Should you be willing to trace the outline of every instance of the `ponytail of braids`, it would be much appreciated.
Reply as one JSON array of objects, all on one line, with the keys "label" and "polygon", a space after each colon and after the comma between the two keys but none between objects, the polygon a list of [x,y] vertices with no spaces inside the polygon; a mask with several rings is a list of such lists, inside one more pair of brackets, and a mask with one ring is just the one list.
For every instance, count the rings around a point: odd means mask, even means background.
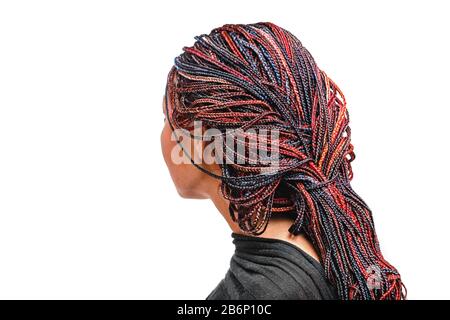
[{"label": "ponytail of braids", "polygon": [[344,96],[336,84],[322,71],[318,68],[312,56],[294,35],[271,23],[259,23],[250,25],[227,25],[213,30],[210,34],[197,37],[194,46],[185,48],[183,53],[175,59],[175,66],[169,75],[168,84],[171,93],[167,96],[172,107],[170,118],[174,127],[190,129],[194,121],[200,121],[208,127],[217,129],[224,134],[227,129],[252,128],[279,130],[279,139],[270,143],[279,147],[280,164],[278,170],[261,175],[262,166],[254,165],[221,164],[222,174],[222,190],[224,197],[230,201],[230,214],[244,232],[256,235],[263,232],[272,215],[284,213],[294,215],[293,223],[289,230],[293,234],[305,233],[311,240],[319,254],[327,277],[336,288],[340,299],[404,299],[402,280],[397,270],[383,258],[375,230],[371,210],[349,185],[352,178],[351,162],[354,157],[348,113]]}]

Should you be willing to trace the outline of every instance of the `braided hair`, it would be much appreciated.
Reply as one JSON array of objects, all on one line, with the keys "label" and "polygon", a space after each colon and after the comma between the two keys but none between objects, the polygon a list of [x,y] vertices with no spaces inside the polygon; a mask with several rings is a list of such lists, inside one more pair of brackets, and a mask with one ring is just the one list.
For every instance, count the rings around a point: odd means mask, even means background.
[{"label": "braided hair", "polygon": [[[269,147],[277,146],[280,156],[278,170],[263,172],[264,164],[244,164],[222,163],[220,177],[198,166],[201,170],[222,180],[222,193],[230,203],[230,215],[244,232],[255,235],[261,234],[273,214],[287,214],[294,217],[289,232],[295,235],[303,232],[310,238],[319,255],[327,277],[335,287],[341,299],[405,299],[404,288],[398,271],[384,259],[379,246],[370,209],[349,185],[352,178],[351,161],[355,158],[350,138],[349,117],[344,96],[338,87],[316,64],[312,56],[297,38],[289,32],[271,23],[258,23],[247,25],[228,25],[215,29],[208,35],[197,36],[194,46],[184,48],[184,52],[175,59],[175,65],[169,73],[166,97],[172,110],[167,110],[172,128],[191,129],[194,121],[202,121],[203,125],[225,134],[228,129],[251,128],[278,130],[278,138],[269,142]],[[251,157],[248,152],[240,157]]]}]

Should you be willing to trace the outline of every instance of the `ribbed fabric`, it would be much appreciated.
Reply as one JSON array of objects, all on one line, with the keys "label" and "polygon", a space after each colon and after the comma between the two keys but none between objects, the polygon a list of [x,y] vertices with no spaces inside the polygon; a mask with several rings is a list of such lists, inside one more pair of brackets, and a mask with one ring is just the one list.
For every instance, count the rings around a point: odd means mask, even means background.
[{"label": "ribbed fabric", "polygon": [[206,299],[211,300],[265,300],[269,299],[280,300],[303,300],[338,299],[335,290],[327,280],[321,264],[302,250],[291,243],[281,240],[249,236],[232,233],[233,242],[235,246],[235,251],[230,262],[230,267],[224,278]]}]

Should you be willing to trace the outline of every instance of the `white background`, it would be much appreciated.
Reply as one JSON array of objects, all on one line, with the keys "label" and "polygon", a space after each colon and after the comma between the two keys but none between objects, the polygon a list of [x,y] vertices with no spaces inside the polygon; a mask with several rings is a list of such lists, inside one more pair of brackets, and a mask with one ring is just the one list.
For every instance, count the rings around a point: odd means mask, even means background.
[{"label": "white background", "polygon": [[85,298],[161,299],[166,298],[205,298],[225,274],[233,249],[227,225],[209,201],[185,200],[178,198],[160,153],[159,134],[164,122],[161,105],[167,72],[183,46],[193,44],[193,37],[226,23],[245,23],[271,21],[293,32],[312,53],[320,67],[334,79],[345,93],[350,111],[353,142],[356,150],[354,188],[372,208],[384,256],[398,268],[408,289],[410,299],[450,298],[449,257],[448,249],[450,229],[448,151],[450,103],[449,86],[450,62],[448,1],[230,1],[166,1],[2,1],[0,5],[0,298]]}]

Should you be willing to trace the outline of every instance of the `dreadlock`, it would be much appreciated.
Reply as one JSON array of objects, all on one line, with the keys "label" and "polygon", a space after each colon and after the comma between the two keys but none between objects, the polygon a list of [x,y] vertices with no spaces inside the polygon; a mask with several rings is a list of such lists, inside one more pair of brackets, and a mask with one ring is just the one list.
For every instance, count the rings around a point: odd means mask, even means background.
[{"label": "dreadlock", "polygon": [[[273,214],[287,213],[294,216],[293,223],[289,230],[293,234],[306,233],[319,253],[327,277],[336,288],[340,299],[405,299],[404,288],[398,271],[382,257],[371,212],[366,204],[353,190],[349,184],[352,178],[351,161],[355,158],[350,138],[349,118],[344,96],[338,87],[316,64],[312,56],[299,40],[289,32],[271,23],[258,23],[247,25],[228,25],[215,29],[208,35],[197,36],[194,46],[184,48],[184,52],[175,59],[175,66],[169,74],[167,99],[172,107],[169,117],[174,128],[191,129],[194,121],[200,121],[208,127],[217,129],[224,134],[227,129],[252,128],[278,130],[279,138],[270,144],[278,146],[280,159],[278,170],[261,174],[264,165],[221,164],[222,175],[217,177],[222,180],[222,193],[230,203],[230,214],[244,232],[255,235],[261,234]],[[377,286],[370,285],[375,269],[377,274]],[[243,157],[251,156],[244,153]]]}]

